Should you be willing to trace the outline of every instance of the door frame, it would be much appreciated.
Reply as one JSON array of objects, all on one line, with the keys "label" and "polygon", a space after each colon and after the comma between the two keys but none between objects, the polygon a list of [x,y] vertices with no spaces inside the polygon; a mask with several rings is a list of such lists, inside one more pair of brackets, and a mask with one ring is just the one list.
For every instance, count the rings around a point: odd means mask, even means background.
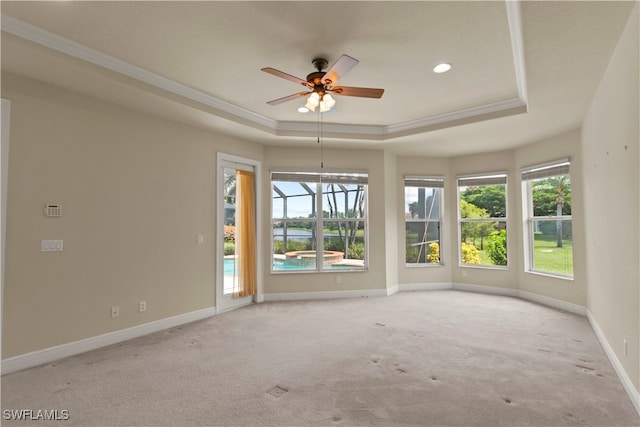
[{"label": "door frame", "polygon": [[220,313],[240,307],[247,304],[229,307],[224,307],[222,303],[224,299],[224,267],[223,262],[224,244],[222,236],[224,235],[224,199],[222,196],[224,193],[224,168],[229,166],[236,165],[240,168],[244,166],[252,167],[254,171],[254,175],[256,216],[256,266],[257,292],[250,303],[255,302],[260,303],[264,301],[263,285],[262,238],[262,192],[260,188],[262,181],[262,170],[260,161],[239,156],[229,154],[222,152],[217,152],[216,175],[216,231],[215,235],[216,247],[216,281],[216,299],[215,303],[216,309],[216,313]]},{"label": "door frame", "polygon": [[0,226],[1,230],[0,255],[0,360],[2,353],[3,324],[4,290],[5,262],[6,249],[5,245],[6,229],[7,196],[8,188],[8,174],[9,158],[11,101],[2,97],[0,109],[1,119],[0,152]]}]

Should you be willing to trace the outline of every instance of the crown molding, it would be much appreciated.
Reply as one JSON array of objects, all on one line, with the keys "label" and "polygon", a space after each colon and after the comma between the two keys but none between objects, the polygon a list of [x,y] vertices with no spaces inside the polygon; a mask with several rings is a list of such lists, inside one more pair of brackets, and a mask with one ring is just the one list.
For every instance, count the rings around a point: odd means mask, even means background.
[{"label": "crown molding", "polygon": [[[278,136],[310,136],[317,135],[317,122],[278,121],[220,99],[214,96],[152,72],[53,33],[3,14],[1,18],[2,31],[130,78],[203,105],[203,110],[220,117]],[[400,137],[526,112],[527,108],[521,21],[519,0],[506,2],[519,97],[391,125],[371,125],[323,123],[323,137],[330,138],[365,139],[371,141],[385,141]]]},{"label": "crown molding", "polygon": [[524,50],[522,23],[520,5],[520,0],[505,1],[510,34],[517,86],[519,97],[525,104],[528,104],[525,67]]},{"label": "crown molding", "polygon": [[103,68],[180,96],[234,116],[243,121],[250,121],[259,126],[270,128],[275,130],[277,126],[277,121],[222,100],[206,93],[180,83],[91,48],[40,28],[3,14],[1,21],[2,31],[70,56],[93,64]]}]

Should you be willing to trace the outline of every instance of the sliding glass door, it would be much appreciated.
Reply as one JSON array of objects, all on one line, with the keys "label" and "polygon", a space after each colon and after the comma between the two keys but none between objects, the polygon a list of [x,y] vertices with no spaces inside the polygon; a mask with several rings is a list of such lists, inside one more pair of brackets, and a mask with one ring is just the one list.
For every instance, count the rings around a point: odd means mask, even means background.
[{"label": "sliding glass door", "polygon": [[218,247],[222,249],[219,253],[218,268],[217,305],[220,312],[248,304],[256,300],[258,278],[257,247],[256,170],[255,166],[235,160],[219,158],[219,172],[218,176],[221,184],[218,188],[219,205],[218,215],[222,223],[222,232],[218,234],[220,241]]}]

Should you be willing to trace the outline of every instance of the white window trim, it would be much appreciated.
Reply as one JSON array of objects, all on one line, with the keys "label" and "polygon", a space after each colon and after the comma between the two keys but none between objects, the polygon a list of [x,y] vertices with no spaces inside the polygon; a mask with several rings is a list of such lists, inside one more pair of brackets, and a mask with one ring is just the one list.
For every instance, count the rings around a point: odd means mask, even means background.
[{"label": "white window trim", "polygon": [[[323,205],[323,193],[320,191],[316,191],[316,210],[321,214],[308,220],[315,222],[316,234],[316,251],[320,253],[324,253],[324,235],[322,225],[325,220],[344,221],[364,221],[365,225],[364,245],[365,249],[365,255],[362,268],[345,268],[339,270],[340,274],[345,273],[356,273],[367,272],[369,268],[369,195],[368,171],[364,170],[351,170],[347,171],[340,169],[307,169],[303,170],[292,168],[275,168],[270,171],[269,176],[269,184],[270,192],[273,191],[273,174],[298,174],[302,175],[343,174],[366,175],[367,179],[364,203],[366,207],[365,218],[338,219],[326,218],[322,217]],[[283,274],[301,274],[336,273],[336,270],[324,269],[322,259],[316,257],[316,265],[315,269],[307,269],[275,270],[271,262],[270,274],[280,275]],[[274,253],[273,222],[273,197],[271,193],[270,200],[270,251],[272,257]],[[300,221],[299,218],[284,219],[282,220]],[[320,180],[317,184],[321,186],[323,182]],[[294,179],[289,182],[296,182]]]},{"label": "white window trim", "polygon": [[[403,182],[403,191],[406,187],[405,183],[407,180],[418,181],[425,181],[425,185],[431,182],[442,182],[442,187],[426,186],[424,188],[441,188],[440,197],[441,198],[439,208],[439,219],[437,220],[423,219],[409,220],[405,217],[404,240],[406,245],[406,222],[435,222],[439,223],[439,231],[440,263],[406,263],[406,251],[404,256],[405,260],[404,264],[406,268],[436,268],[445,266],[445,253],[442,242],[443,238],[444,207],[445,205],[445,176],[417,175],[405,175]],[[404,202],[406,203],[406,198]]]},{"label": "white window trim", "polygon": [[[540,179],[542,178],[526,179],[522,179],[523,175],[529,172],[544,169],[548,169],[567,164],[569,165],[569,169],[566,174],[571,176],[570,169],[570,157],[524,167],[520,169],[521,185],[522,189],[523,234],[524,272],[530,274],[537,275],[570,281],[574,281],[574,275],[567,275],[534,269],[533,230],[533,222],[537,220],[548,221],[555,221],[559,220],[568,221],[572,221],[572,215],[552,216],[533,216],[532,206],[533,206],[531,183],[534,179]],[[549,175],[548,177],[559,176],[557,175]],[[572,257],[575,253],[572,249]]]},{"label": "white window trim", "polygon": [[[491,172],[474,174],[460,175],[456,176],[455,184],[456,188],[457,232],[458,236],[457,241],[458,265],[461,268],[471,268],[509,271],[510,266],[509,245],[509,223],[508,219],[509,215],[508,200],[508,186],[509,176],[508,171]],[[504,222],[507,232],[507,265],[503,266],[476,264],[466,264],[462,262],[462,248],[461,243],[462,239],[461,224],[464,222]],[[460,213],[460,180],[475,178],[495,178],[503,176],[505,179],[505,215],[503,218],[499,217],[481,218],[472,218],[462,219]],[[493,184],[484,184],[487,185],[495,185]]]}]

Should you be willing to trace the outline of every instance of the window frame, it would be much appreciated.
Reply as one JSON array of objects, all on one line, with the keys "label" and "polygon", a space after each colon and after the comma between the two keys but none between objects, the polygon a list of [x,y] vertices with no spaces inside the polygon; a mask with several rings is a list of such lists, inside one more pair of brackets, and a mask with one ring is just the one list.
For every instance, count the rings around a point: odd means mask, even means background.
[{"label": "window frame", "polygon": [[[508,171],[498,171],[477,174],[460,175],[456,176],[456,194],[458,241],[457,245],[458,259],[458,266],[461,268],[474,268],[500,270],[508,270],[510,267],[508,251],[508,244],[507,247],[507,265],[468,264],[463,262],[462,251],[462,223],[485,222],[495,222],[500,223],[504,221],[507,241],[509,234],[509,223],[508,219],[509,215],[508,200]],[[474,182],[478,185],[497,185],[502,184],[505,188],[505,217],[473,218],[461,218],[461,180],[467,180],[472,182],[462,186],[467,187],[471,186]]]},{"label": "window frame", "polygon": [[[573,228],[572,215],[564,215],[538,216],[534,215],[533,191],[532,182],[536,180],[566,175],[569,176],[569,185],[571,190],[571,163],[570,158],[565,158],[545,163],[523,167],[520,171],[523,199],[523,211],[524,272],[539,275],[574,281],[574,274],[569,275],[548,271],[535,269],[535,254],[534,221],[545,222],[564,221],[569,222]],[[573,249],[573,236],[572,239],[572,268],[575,260],[575,252]]]},{"label": "window frame", "polygon": [[[442,243],[443,233],[443,227],[445,195],[444,186],[445,188],[445,177],[441,176],[421,175],[405,175],[403,180],[404,198],[404,208],[407,204],[406,193],[406,187],[421,188],[439,188],[439,196],[438,219],[425,218],[409,219],[405,216],[404,237],[405,247],[404,266],[407,268],[428,268],[441,267],[445,265],[444,258],[444,252]],[[413,263],[408,263],[406,253],[407,249],[406,245],[407,237],[407,223],[437,223],[438,229],[439,263],[426,262],[422,263],[417,262]],[[408,182],[415,185],[407,185]]]},{"label": "window frame", "polygon": [[[362,222],[364,226],[363,244],[364,248],[364,256],[362,267],[342,267],[338,270],[324,267],[322,258],[316,257],[315,267],[311,268],[290,269],[282,270],[273,268],[275,263],[271,261],[270,274],[327,273],[341,273],[364,272],[368,271],[369,249],[369,196],[368,171],[358,170],[317,170],[281,169],[270,170],[270,188],[271,192],[270,207],[270,224],[271,229],[270,246],[272,261],[275,254],[273,226],[277,222],[299,222],[303,221],[312,223],[312,237],[315,241],[315,251],[322,254],[325,250],[325,237],[323,225],[328,222],[338,222],[342,223],[355,222]],[[282,182],[315,184],[315,216],[311,218],[274,218],[274,182]],[[347,184],[358,184],[364,186],[364,217],[335,218],[323,216],[325,204],[324,197],[325,193],[323,186],[330,183],[342,185]],[[274,177],[280,177],[286,179],[274,179]],[[297,180],[293,178],[309,178]]]}]

